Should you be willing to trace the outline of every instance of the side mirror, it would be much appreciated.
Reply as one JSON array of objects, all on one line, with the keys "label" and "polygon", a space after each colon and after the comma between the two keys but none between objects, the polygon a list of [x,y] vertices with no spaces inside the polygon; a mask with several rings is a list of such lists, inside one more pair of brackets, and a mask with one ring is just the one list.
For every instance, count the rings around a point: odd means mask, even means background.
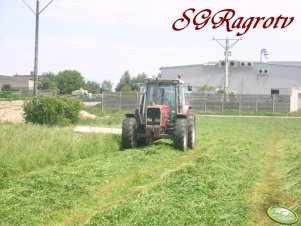
[{"label": "side mirror", "polygon": [[192,91],[192,86],[190,85],[188,85],[188,91]]}]

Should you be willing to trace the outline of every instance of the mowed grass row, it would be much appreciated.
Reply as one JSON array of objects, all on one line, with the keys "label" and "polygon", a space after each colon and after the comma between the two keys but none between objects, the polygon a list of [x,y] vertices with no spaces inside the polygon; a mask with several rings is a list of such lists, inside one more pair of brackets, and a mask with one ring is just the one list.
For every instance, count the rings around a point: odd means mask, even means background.
[{"label": "mowed grass row", "polygon": [[262,166],[257,160],[265,154],[261,149],[273,130],[271,122],[251,120],[247,119],[224,119],[198,118],[198,142],[197,153],[191,161],[183,167],[176,170],[163,179],[155,186],[145,191],[134,198],[125,202],[110,210],[96,214],[89,222],[90,225],[243,225],[251,215],[250,210],[244,199],[243,194],[254,185],[259,176]]},{"label": "mowed grass row", "polygon": [[[69,128],[52,128],[23,125],[2,124],[1,131],[11,131],[18,140],[26,139],[21,130],[32,133],[32,142],[24,142],[18,147],[18,142],[7,142],[5,152],[6,160],[0,164],[9,163],[9,155],[14,160],[21,152],[21,146],[27,152],[34,156],[33,151],[38,147],[37,154],[30,167],[19,170],[8,170],[6,175],[2,176],[0,186],[0,225],[72,225],[76,224],[105,225],[181,225],[185,224],[204,225],[253,225],[261,220],[254,215],[254,207],[267,201],[250,199],[250,194],[256,194],[258,182],[264,180],[263,174],[269,161],[272,151],[278,149],[280,158],[273,160],[281,183],[283,198],[290,196],[289,204],[279,198],[278,202],[289,205],[300,214],[300,178],[297,173],[301,163],[293,158],[300,157],[300,144],[296,132],[301,130],[300,120],[285,119],[214,118],[200,117],[197,123],[197,149],[183,153],[173,149],[170,141],[157,142],[147,147],[119,152],[120,136],[92,134],[77,134]],[[60,161],[44,161],[41,165],[37,164],[40,159],[53,153]],[[6,150],[13,150],[16,146],[19,152],[10,152]],[[73,157],[69,159],[70,149]],[[3,138],[1,142],[9,141]]]}]

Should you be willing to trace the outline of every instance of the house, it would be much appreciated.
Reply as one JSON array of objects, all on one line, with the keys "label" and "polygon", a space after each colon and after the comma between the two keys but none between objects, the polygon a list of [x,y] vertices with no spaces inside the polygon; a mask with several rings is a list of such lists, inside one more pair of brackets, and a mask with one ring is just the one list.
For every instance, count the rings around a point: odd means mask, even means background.
[{"label": "house", "polygon": [[11,76],[7,73],[3,71],[0,71],[0,88],[3,90],[33,90],[33,84],[34,84],[32,76],[26,75],[25,76],[21,75],[17,75]]}]

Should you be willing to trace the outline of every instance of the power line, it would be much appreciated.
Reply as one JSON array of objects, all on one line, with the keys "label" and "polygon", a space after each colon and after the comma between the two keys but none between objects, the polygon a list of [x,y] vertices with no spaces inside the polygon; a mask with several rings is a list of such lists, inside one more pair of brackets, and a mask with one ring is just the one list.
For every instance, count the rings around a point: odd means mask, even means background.
[{"label": "power line", "polygon": [[90,2],[86,4],[82,4],[82,2],[78,1],[60,0],[62,1],[59,1],[57,6],[62,8],[64,9],[68,9],[68,13],[72,11],[78,15],[80,15],[84,16],[92,21],[96,23],[99,23],[104,20],[108,20],[111,23],[118,25],[126,26],[136,31],[151,32],[158,30],[160,27],[156,25],[154,25],[148,24],[147,26],[141,23],[131,16],[130,14],[126,16],[119,14],[121,13],[114,12],[110,10],[105,10],[99,7],[98,4],[94,4]]},{"label": "power line", "polygon": [[39,15],[55,0],[51,0],[40,12],[39,7],[39,0],[36,1],[36,10],[35,12],[25,0],[22,0],[30,10],[30,11],[34,13],[36,17],[35,30],[35,48],[34,65],[34,70],[33,74],[34,78],[34,84],[33,95],[37,95],[38,77],[38,44],[39,32]]}]

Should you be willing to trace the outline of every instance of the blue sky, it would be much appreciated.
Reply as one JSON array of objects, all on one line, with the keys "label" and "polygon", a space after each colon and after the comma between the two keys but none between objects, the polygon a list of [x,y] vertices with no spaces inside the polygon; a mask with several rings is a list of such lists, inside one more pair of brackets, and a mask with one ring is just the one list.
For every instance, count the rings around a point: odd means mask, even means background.
[{"label": "blue sky", "polygon": [[[94,80],[98,82],[109,79],[116,85],[119,79],[126,69],[133,75],[144,72],[150,76],[157,75],[160,66],[169,66],[204,63],[222,59],[224,50],[211,38],[236,38],[235,33],[227,33],[224,27],[212,30],[209,25],[204,29],[196,31],[191,27],[179,32],[172,31],[172,25],[175,20],[181,17],[183,11],[189,8],[200,10],[208,8],[215,12],[228,8],[234,9],[238,16],[248,17],[253,16],[277,17],[281,15],[295,18],[294,22],[286,29],[278,30],[260,28],[253,30],[242,36],[242,40],[232,49],[231,59],[258,61],[261,48],[267,48],[271,61],[291,60],[295,61],[300,60],[301,41],[301,5],[299,0],[278,1],[270,0],[185,0],[180,1],[164,0],[114,0],[110,1],[98,0],[55,0],[40,16],[39,61],[39,74],[50,71],[56,73],[62,70],[69,69],[79,70],[87,80]],[[10,74],[29,74],[33,69],[35,16],[21,0],[0,0],[0,71],[5,71]],[[36,0],[25,0],[34,10]],[[40,0],[40,7],[42,8],[51,0]]]}]

